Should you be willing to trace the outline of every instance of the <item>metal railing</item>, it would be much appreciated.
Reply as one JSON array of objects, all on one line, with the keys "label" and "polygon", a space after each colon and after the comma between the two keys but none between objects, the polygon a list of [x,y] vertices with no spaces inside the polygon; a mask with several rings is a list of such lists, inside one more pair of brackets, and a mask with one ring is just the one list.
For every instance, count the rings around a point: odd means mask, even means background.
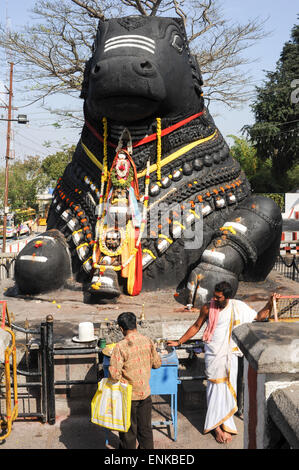
[{"label": "metal railing", "polygon": [[[4,355],[4,371],[5,393],[5,401],[6,407],[5,414],[0,417],[0,426],[2,431],[0,437],[0,441],[6,439],[11,432],[13,421],[18,417],[18,401],[17,378],[17,371],[16,350],[15,335],[11,328],[10,318],[7,309],[6,302],[0,302],[2,305],[2,315],[0,327],[5,331],[11,335],[11,342],[10,346],[6,347]],[[11,367],[13,374],[11,378]],[[12,395],[12,385],[13,387],[13,398]]]},{"label": "metal railing", "polygon": [[[38,355],[38,367],[33,369],[29,363],[27,370],[17,365],[14,357],[14,367],[8,364],[6,359],[6,371],[5,384],[0,384],[0,392],[3,387],[5,391],[3,397],[7,404],[7,417],[12,416],[11,421],[5,420],[0,421],[2,428],[6,427],[7,431],[4,436],[3,430],[0,439],[2,440],[8,436],[11,430],[11,422],[17,418],[36,418],[41,419],[43,423],[55,424],[56,420],[56,408],[55,401],[56,387],[60,386],[81,385],[96,385],[100,379],[101,371],[100,367],[102,348],[98,347],[97,345],[85,348],[75,344],[73,348],[55,345],[53,331],[53,317],[48,315],[45,322],[42,322],[39,327],[35,329],[23,328],[17,325],[10,324],[10,329],[24,334],[30,336],[34,335],[34,341],[30,340],[26,342],[26,348],[29,354],[36,351]],[[65,380],[55,380],[55,358],[66,356],[75,356],[78,355],[92,355],[96,356],[97,369],[97,375],[94,380],[71,380],[68,378]],[[36,411],[22,412],[20,411],[22,399],[26,401],[26,396],[17,391],[24,388],[27,389],[28,404],[31,398],[36,398],[31,395],[31,391],[38,392],[38,405]],[[12,398],[16,404],[19,401],[18,413],[11,409],[11,405]],[[12,378],[10,373],[13,368],[13,379],[14,388],[12,394],[11,387]],[[26,379],[26,383],[19,380],[23,375]],[[31,351],[30,346],[33,342],[36,347]],[[14,341],[12,348],[15,354],[16,348]]]},{"label": "metal railing", "polygon": [[0,280],[3,280],[14,277],[14,268],[15,260],[17,256],[18,253],[0,253]]},{"label": "metal railing", "polygon": [[298,255],[286,256],[279,255],[276,261],[273,269],[274,269],[284,276],[294,281],[299,282],[299,257]]}]

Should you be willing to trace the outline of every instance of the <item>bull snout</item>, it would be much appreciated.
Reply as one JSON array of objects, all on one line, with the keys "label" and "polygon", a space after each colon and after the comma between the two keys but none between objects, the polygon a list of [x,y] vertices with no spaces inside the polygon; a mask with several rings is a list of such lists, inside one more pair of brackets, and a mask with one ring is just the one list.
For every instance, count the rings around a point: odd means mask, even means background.
[{"label": "bull snout", "polygon": [[117,59],[108,59],[100,60],[96,63],[92,69],[91,73],[93,78],[98,79],[104,78],[108,73],[110,76],[115,73],[120,74],[120,73],[131,74],[136,74],[141,77],[154,77],[158,75],[157,68],[153,62],[148,59],[143,59],[139,58],[131,59],[127,58],[123,60]]},{"label": "bull snout", "polygon": [[166,98],[166,87],[162,76],[154,61],[146,57],[140,57],[120,56],[98,59],[91,68],[89,87],[88,106],[91,112],[95,115],[96,109],[112,119],[135,120],[144,118],[150,115],[157,110],[160,104]]}]

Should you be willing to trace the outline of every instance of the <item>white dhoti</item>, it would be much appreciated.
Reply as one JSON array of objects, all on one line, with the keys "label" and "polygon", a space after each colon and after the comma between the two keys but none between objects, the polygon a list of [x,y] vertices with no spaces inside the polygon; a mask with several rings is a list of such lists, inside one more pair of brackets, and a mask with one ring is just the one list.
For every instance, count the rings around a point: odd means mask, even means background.
[{"label": "white dhoti", "polygon": [[221,425],[222,429],[232,434],[237,434],[237,430],[234,421],[233,416],[237,410],[237,397],[236,393],[237,389],[238,357],[243,355],[232,339],[232,331],[235,326],[248,322],[252,322],[256,316],[256,312],[241,301],[230,299],[226,307],[220,311],[218,321],[213,334],[209,342],[205,344],[205,359],[206,375],[208,380],[207,385],[207,411],[204,429],[204,433],[208,433],[217,427]]}]

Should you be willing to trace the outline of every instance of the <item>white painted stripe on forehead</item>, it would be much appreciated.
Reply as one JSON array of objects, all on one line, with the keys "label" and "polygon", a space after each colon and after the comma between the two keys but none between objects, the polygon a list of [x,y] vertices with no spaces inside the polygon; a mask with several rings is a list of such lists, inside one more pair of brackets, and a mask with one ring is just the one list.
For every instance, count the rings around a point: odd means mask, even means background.
[{"label": "white painted stripe on forehead", "polygon": [[107,48],[116,45],[125,43],[129,43],[140,44],[149,48],[153,50],[154,52],[155,48],[155,45],[150,44],[152,43],[147,43],[147,42],[140,39],[132,39],[124,38],[116,41],[111,42],[108,44],[106,43],[104,47]]},{"label": "white painted stripe on forehead", "polygon": [[107,51],[122,47],[132,47],[142,49],[154,54],[154,50],[142,45],[140,45],[133,43],[131,43],[127,42],[129,43],[124,43],[113,45],[106,47],[105,46],[104,52],[108,52]]},{"label": "white painted stripe on forehead", "polygon": [[125,40],[129,39],[129,40],[133,39],[138,39],[148,43],[149,44],[155,45],[155,41],[145,36],[135,35],[121,35],[123,36],[118,36],[108,39],[105,43],[106,46],[112,42],[120,40]]}]

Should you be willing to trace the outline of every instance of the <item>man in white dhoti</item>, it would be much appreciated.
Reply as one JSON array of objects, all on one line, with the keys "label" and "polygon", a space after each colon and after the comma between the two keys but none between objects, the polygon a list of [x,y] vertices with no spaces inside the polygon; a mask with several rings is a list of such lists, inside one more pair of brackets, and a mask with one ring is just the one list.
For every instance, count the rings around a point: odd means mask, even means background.
[{"label": "man in white dhoti", "polygon": [[208,303],[202,306],[199,317],[195,322],[178,341],[168,341],[169,346],[179,346],[191,338],[199,331],[203,324],[207,321],[207,327],[203,335],[203,340],[205,344],[205,362],[207,381],[207,411],[204,428],[204,434],[214,430],[217,442],[222,443],[229,442],[232,438],[232,434],[238,434],[233,417],[237,410],[237,400],[236,393],[238,365],[238,357],[243,355],[232,339],[232,329],[238,325],[254,321],[262,321],[268,318],[271,312],[273,295],[263,308],[258,313],[243,302],[232,298],[232,289],[229,283],[221,282],[215,286],[213,299]]}]

